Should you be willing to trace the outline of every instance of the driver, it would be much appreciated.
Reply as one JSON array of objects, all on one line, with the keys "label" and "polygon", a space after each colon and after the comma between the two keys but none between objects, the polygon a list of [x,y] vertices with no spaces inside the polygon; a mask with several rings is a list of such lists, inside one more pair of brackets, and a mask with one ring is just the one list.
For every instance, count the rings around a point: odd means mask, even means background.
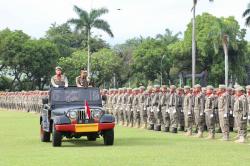
[{"label": "driver", "polygon": [[62,68],[58,66],[55,68],[55,71],[56,75],[54,75],[51,79],[51,84],[52,86],[57,88],[61,86],[66,87],[68,87],[68,80],[66,76],[62,74]]}]

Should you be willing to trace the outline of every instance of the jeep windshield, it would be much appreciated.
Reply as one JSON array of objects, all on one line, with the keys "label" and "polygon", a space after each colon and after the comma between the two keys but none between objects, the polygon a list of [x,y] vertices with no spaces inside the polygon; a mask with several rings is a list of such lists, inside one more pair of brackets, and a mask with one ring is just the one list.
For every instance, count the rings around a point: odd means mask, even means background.
[{"label": "jeep windshield", "polygon": [[75,103],[79,103],[83,104],[84,102],[85,101],[89,101],[87,102],[91,105],[100,105],[101,101],[101,99],[100,92],[98,88],[81,88],[73,87],[69,87],[67,88],[52,88],[50,92],[50,100],[52,104],[58,104]]}]

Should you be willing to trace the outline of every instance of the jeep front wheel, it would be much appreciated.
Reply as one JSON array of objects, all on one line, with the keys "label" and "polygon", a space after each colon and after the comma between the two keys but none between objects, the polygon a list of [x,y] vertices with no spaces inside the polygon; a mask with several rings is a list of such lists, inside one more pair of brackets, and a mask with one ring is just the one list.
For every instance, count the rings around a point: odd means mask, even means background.
[{"label": "jeep front wheel", "polygon": [[56,131],[55,125],[53,125],[52,140],[52,144],[54,147],[61,146],[62,139],[62,135],[61,132]]},{"label": "jeep front wheel", "polygon": [[41,142],[49,142],[50,140],[50,132],[47,132],[43,130],[43,126],[41,123],[40,128],[40,134]]},{"label": "jeep front wheel", "polygon": [[113,145],[114,141],[114,130],[112,129],[110,130],[103,131],[104,144],[107,145]]}]

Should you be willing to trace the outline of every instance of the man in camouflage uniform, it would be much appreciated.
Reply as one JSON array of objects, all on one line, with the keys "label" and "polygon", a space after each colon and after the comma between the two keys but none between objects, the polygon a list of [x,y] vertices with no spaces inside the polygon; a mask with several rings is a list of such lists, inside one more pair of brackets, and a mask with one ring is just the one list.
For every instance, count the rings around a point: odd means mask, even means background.
[{"label": "man in camouflage uniform", "polygon": [[162,87],[162,94],[160,100],[160,102],[162,117],[163,120],[161,126],[161,131],[168,132],[169,132],[170,124],[170,116],[168,112],[167,113],[169,100],[169,95],[167,87],[164,84]]},{"label": "man in camouflage uniform", "polygon": [[126,107],[126,126],[131,126],[131,122],[132,118],[131,120],[132,108],[133,96],[133,92],[131,88],[128,88],[128,92],[126,93],[128,93]]},{"label": "man in camouflage uniform", "polygon": [[154,88],[154,95],[152,99],[153,117],[152,115],[151,124],[155,125],[154,126],[154,130],[156,131],[160,131],[161,129],[161,125],[163,122],[162,114],[160,108],[160,102],[161,94],[161,90],[159,85],[155,85]]},{"label": "man in camouflage uniform", "polygon": [[246,88],[246,93],[247,105],[248,119],[248,123],[250,126],[250,85],[247,85]]},{"label": "man in camouflage uniform", "polygon": [[139,89],[139,108],[138,106],[139,112],[139,118],[137,122],[137,126],[138,128],[140,127],[145,128],[146,118],[147,116],[146,115],[147,111],[146,113],[145,99],[146,95],[145,97],[145,91],[144,93],[145,88],[144,86],[140,86]]},{"label": "man in camouflage uniform", "polygon": [[186,135],[189,136],[193,135],[192,134],[192,129],[194,121],[193,104],[193,97],[189,86],[184,86],[184,93],[185,93],[183,101],[183,109],[185,120],[185,127],[187,131]]},{"label": "man in camouflage uniform", "polygon": [[238,135],[239,139],[234,142],[238,143],[244,143],[246,142],[247,132],[247,110],[247,100],[244,94],[243,93],[244,89],[241,87],[237,87],[236,90],[236,95],[235,99],[234,108],[235,121],[236,121],[238,126],[237,127]]},{"label": "man in camouflage uniform", "polygon": [[179,120],[179,124],[180,126],[179,131],[184,131],[185,126],[185,122],[183,108],[183,89],[181,88],[177,88],[177,97],[178,99],[177,108],[179,115],[178,114]]},{"label": "man in camouflage uniform", "polygon": [[140,92],[139,88],[135,88],[134,91],[134,95],[132,105],[132,123],[131,127],[135,127],[139,128],[140,110],[139,112],[140,105],[139,107],[139,90]]},{"label": "man in camouflage uniform", "polygon": [[205,113],[206,125],[208,129],[208,137],[206,138],[210,139],[214,139],[215,137],[215,114],[214,110],[215,106],[215,100],[216,98],[213,93],[213,87],[211,86],[207,86],[206,90],[205,103],[205,111],[204,111]]},{"label": "man in camouflage uniform", "polygon": [[124,88],[123,94],[122,97],[122,104],[120,114],[121,124],[124,126],[126,126],[125,121],[126,123],[126,106],[128,98],[127,88]]},{"label": "man in camouflage uniform", "polygon": [[179,115],[177,107],[178,107],[178,102],[179,104],[178,99],[180,98],[178,98],[176,93],[176,89],[175,85],[171,85],[170,88],[170,94],[168,106],[169,109],[166,111],[168,112],[170,116],[171,130],[172,133],[177,133],[177,131],[179,120]]},{"label": "man in camouflage uniform", "polygon": [[198,135],[197,133],[196,137],[201,138],[203,137],[203,134],[205,122],[204,106],[205,102],[204,104],[205,100],[204,102],[204,96],[201,91],[201,86],[198,84],[194,86],[195,90],[194,101],[194,111],[195,123],[197,127],[198,131]]},{"label": "man in camouflage uniform", "polygon": [[227,89],[229,104],[228,103],[229,107],[229,131],[233,131],[234,125],[233,108],[234,110],[233,106],[234,102],[234,97],[232,88],[228,87]]},{"label": "man in camouflage uniform", "polygon": [[153,130],[154,128],[155,127],[151,124],[151,120],[153,115],[152,100],[154,95],[153,87],[152,86],[148,86],[148,95],[146,100],[147,114],[147,129],[149,130]]},{"label": "man in camouflage uniform", "polygon": [[227,141],[229,140],[229,99],[228,95],[226,91],[226,86],[224,85],[219,85],[219,89],[218,104],[218,112],[220,125],[222,132],[223,136],[222,140]]}]

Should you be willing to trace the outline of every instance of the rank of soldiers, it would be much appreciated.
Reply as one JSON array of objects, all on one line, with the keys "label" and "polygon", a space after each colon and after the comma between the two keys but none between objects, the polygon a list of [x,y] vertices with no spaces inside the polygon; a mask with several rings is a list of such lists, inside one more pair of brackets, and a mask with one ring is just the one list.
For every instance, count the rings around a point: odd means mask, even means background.
[{"label": "rank of soldiers", "polygon": [[[215,129],[218,128],[222,133],[222,140],[228,141],[230,132],[237,131],[237,138],[236,142],[241,143],[246,142],[247,134],[247,124],[250,119],[250,86],[246,86],[246,94],[244,88],[240,86],[233,88],[228,88],[224,85],[220,85],[217,89],[210,86],[203,88],[199,85],[195,85],[192,89],[188,85],[183,88],[177,88],[173,84],[169,87],[156,85],[154,87],[148,86],[146,90],[143,86],[133,89],[129,88],[111,89],[109,90],[103,89],[101,93],[102,95],[104,109],[109,113],[113,114],[116,118],[116,123],[125,126],[148,129],[151,130],[176,133],[179,131],[185,131],[186,136],[190,136],[197,132],[196,137],[202,138],[204,130],[208,130],[208,139],[215,139]],[[18,110],[30,112],[40,112],[42,108],[42,98],[48,96],[48,91],[24,91],[20,92],[0,92],[0,107],[4,109],[13,110]]]},{"label": "rank of soldiers", "polygon": [[154,87],[150,86],[146,88],[142,86],[134,89],[128,88],[111,89],[109,90],[103,89],[102,92],[104,106],[107,112],[113,114],[116,118],[116,123],[124,126],[140,128],[151,130],[176,133],[179,131],[185,131],[185,135],[190,136],[197,132],[196,137],[202,138],[205,130],[209,131],[207,139],[215,139],[215,129],[218,128],[222,133],[222,139],[220,140],[228,141],[230,132],[237,131],[237,137],[235,142],[240,143],[246,142],[247,134],[247,123],[250,118],[250,91],[250,86],[246,86],[246,94],[244,88],[240,86],[236,86],[235,88],[228,88],[224,85],[219,85],[218,89],[210,86],[203,88],[198,84],[191,88],[188,85],[183,88],[177,88],[173,84],[169,87],[156,85]]}]

